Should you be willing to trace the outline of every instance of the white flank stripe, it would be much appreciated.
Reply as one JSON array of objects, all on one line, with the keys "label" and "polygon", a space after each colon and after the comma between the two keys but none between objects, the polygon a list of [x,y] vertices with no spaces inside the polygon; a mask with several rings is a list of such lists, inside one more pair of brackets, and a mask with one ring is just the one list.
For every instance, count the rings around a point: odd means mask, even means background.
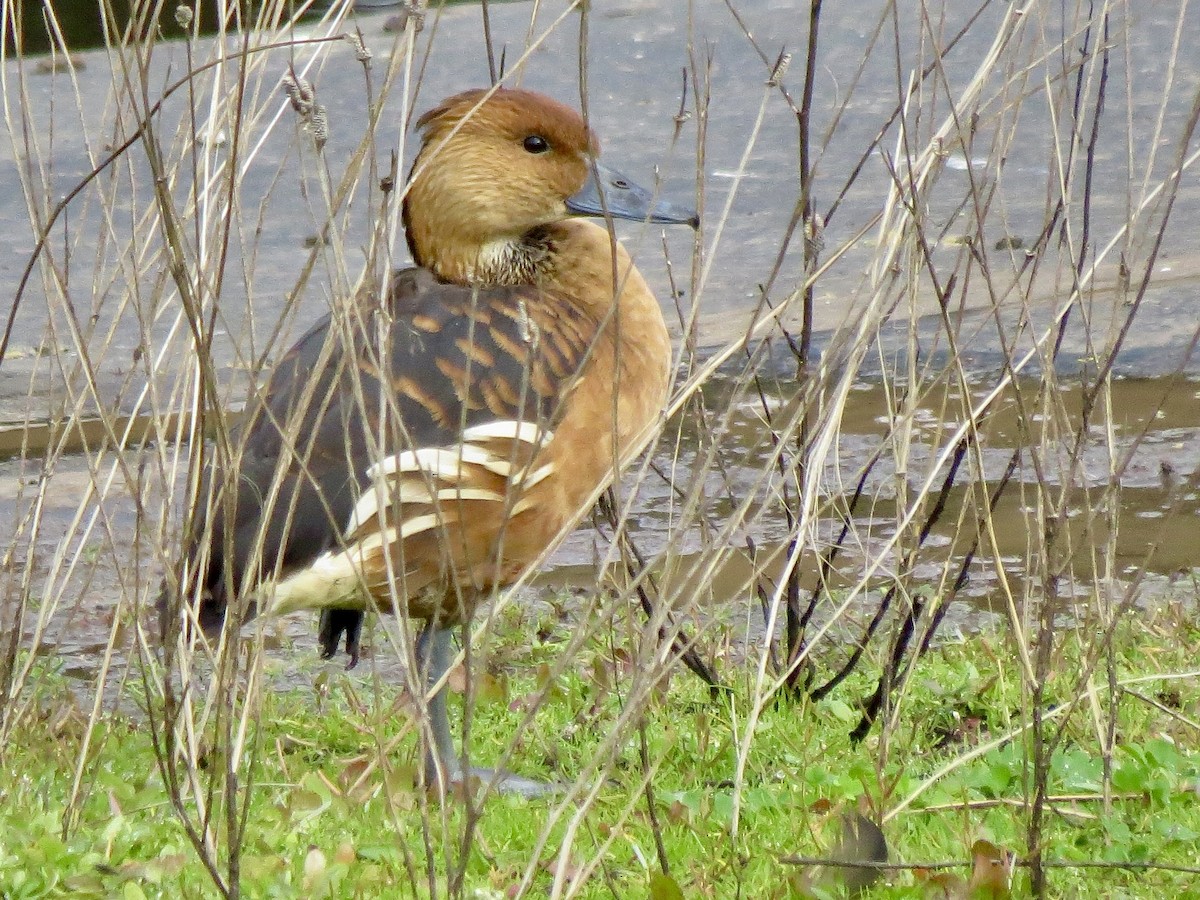
[{"label": "white flank stripe", "polygon": [[488,455],[486,459],[478,460],[476,464],[488,471],[507,479],[513,474],[513,467],[511,463],[494,455]]},{"label": "white flank stripe", "polygon": [[[493,466],[500,460],[495,454],[473,445],[465,444],[459,448],[463,462],[480,465],[487,467]],[[503,465],[508,466],[507,461]]]},{"label": "white flank stripe", "polygon": [[[434,514],[424,514],[402,522],[399,527],[389,527],[382,531],[373,532],[341,551],[326,556],[351,557],[359,566],[367,553],[399,540],[401,541],[411,536],[438,527],[441,518]],[[315,568],[321,560],[313,564]]]},{"label": "white flank stripe", "polygon": [[435,514],[425,514],[402,522],[399,531],[399,537],[402,540],[418,533],[438,527],[440,523],[440,517]]},{"label": "white flank stripe", "polygon": [[370,486],[359,498],[344,530],[344,536],[347,537],[355,532],[365,523],[375,518],[378,513],[377,493],[374,486]]},{"label": "white flank stripe", "polygon": [[[506,498],[503,493],[484,488],[475,488],[454,486],[440,488],[432,494],[425,483],[402,482],[399,486],[399,494],[398,498],[389,493],[385,495],[390,504],[397,498],[402,506],[406,504],[419,504],[427,506],[440,501],[479,501],[504,502]],[[344,530],[344,536],[348,538],[364,525],[377,519],[379,510],[375,489],[372,485],[359,499]]]},{"label": "white flank stripe", "polygon": [[383,532],[376,532],[369,535],[357,544],[348,548],[345,552],[350,553],[357,551],[360,557],[368,551],[399,540],[403,540],[415,534],[435,528],[439,525],[440,519],[436,514],[426,514],[401,522],[399,528],[389,527]]},{"label": "white flank stripe", "polygon": [[515,517],[529,509],[533,508],[536,504],[530,497],[524,497],[515,504],[514,504],[509,514],[510,517]]},{"label": "white flank stripe", "polygon": [[[397,499],[400,505],[411,504],[429,505],[435,503],[435,496],[424,482],[403,481],[398,485],[398,495],[393,493],[394,487],[387,485],[382,486],[386,506],[391,506]],[[359,498],[344,530],[344,536],[348,537],[364,525],[378,518],[379,510],[376,485],[371,485]],[[436,492],[437,499],[441,499],[441,492]]]},{"label": "white flank stripe", "polygon": [[387,457],[372,465],[367,469],[366,473],[369,478],[377,480],[386,475],[394,474],[403,464],[401,460],[411,457],[412,451],[403,451],[402,453]]},{"label": "white flank stripe", "polygon": [[513,484],[529,488],[537,484],[553,473],[555,466],[551,463],[546,463],[536,469],[531,471],[527,469],[520,471],[511,479]]},{"label": "white flank stripe", "polygon": [[[464,466],[477,466],[508,480],[515,486],[530,488],[554,473],[554,464],[546,463],[535,469],[519,468],[504,454],[490,451],[472,442],[515,441],[540,449],[553,438],[553,432],[530,422],[518,420],[500,420],[473,426],[463,431],[463,444],[452,448],[423,448],[403,451],[385,458],[367,469],[367,476],[376,482],[398,475],[419,475],[421,479],[401,478],[399,485],[385,483],[383,494],[388,504],[418,503],[427,505],[442,500],[481,500],[504,502],[505,494],[485,489],[460,487]],[[373,485],[358,498],[345,530],[347,537],[379,515],[380,510],[377,487]],[[429,517],[421,516],[411,521],[418,522]],[[527,507],[519,503],[517,511]]]},{"label": "white flank stripe", "polygon": [[368,478],[377,479],[383,476],[407,472],[427,472],[437,475],[445,468],[452,468],[454,473],[458,471],[458,455],[449,450],[437,448],[420,448],[422,449],[404,451],[384,459],[367,470]]},{"label": "white flank stripe", "polygon": [[368,468],[367,476],[377,480],[384,476],[408,472],[415,472],[453,479],[457,478],[463,463],[487,465],[496,459],[495,455],[470,444],[457,448],[425,448],[405,451],[386,458]]},{"label": "white flank stripe", "polygon": [[552,432],[541,428],[535,423],[516,420],[506,420],[482,424],[466,429],[463,434],[463,439],[468,442],[495,439],[515,440],[534,445],[544,443],[552,437]]},{"label": "white flank stripe", "polygon": [[483,488],[470,488],[453,487],[437,490],[437,500],[483,500],[501,502],[505,500],[504,494]]}]

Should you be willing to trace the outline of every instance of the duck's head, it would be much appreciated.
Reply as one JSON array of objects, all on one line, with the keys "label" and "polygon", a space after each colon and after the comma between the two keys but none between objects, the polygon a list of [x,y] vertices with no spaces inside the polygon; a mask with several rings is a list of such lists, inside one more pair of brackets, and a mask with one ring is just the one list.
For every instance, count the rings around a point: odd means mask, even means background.
[{"label": "duck's head", "polygon": [[419,119],[422,146],[413,167],[403,214],[413,260],[443,280],[461,283],[526,283],[536,278],[538,265],[552,241],[548,228],[571,215],[604,215],[605,206],[612,217],[663,223],[697,224],[696,213],[659,200],[613,171],[595,164],[600,144],[577,112],[545,96],[527,90],[501,89],[485,100],[486,91],[478,88],[450,97]]}]

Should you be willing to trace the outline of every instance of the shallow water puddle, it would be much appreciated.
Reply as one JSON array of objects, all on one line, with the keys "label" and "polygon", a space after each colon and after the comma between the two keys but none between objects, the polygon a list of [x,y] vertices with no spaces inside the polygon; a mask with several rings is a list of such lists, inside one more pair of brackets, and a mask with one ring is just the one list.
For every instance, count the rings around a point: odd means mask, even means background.
[{"label": "shallow water puddle", "polygon": [[[1099,576],[1116,597],[1144,565],[1140,602],[1149,606],[1176,594],[1175,579],[1190,584],[1200,564],[1200,492],[1194,484],[1200,462],[1200,381],[1156,378],[1118,380],[1112,384],[1114,454],[1110,454],[1104,430],[1094,427],[1082,449],[1066,509],[1074,583],[1061,586],[1061,596],[1092,597]],[[8,565],[13,590],[29,552],[33,552],[34,597],[58,604],[41,640],[47,652],[57,652],[69,673],[87,676],[102,659],[117,612],[128,623],[132,597],[152,598],[165,560],[153,549],[176,522],[148,486],[139,495],[142,513],[121,480],[158,463],[127,453],[103,502],[93,496],[109,477],[113,458],[89,469],[86,455],[65,455],[43,484],[36,465],[13,459],[0,463],[0,520],[24,522],[40,499],[40,534],[31,551],[23,540]],[[713,539],[737,502],[755,489],[769,452],[759,409],[745,401],[719,436],[723,475],[706,472],[706,529],[678,520],[678,496],[652,471],[641,489],[632,519],[632,537],[645,555],[655,556],[672,544],[673,552],[655,568],[661,594],[677,607],[691,607],[716,620],[749,623],[751,635],[762,629],[754,587],[768,592],[782,568],[789,533],[782,512],[763,504],[759,518],[717,547]],[[935,449],[946,440],[941,422],[953,420],[945,397],[931,398],[914,412],[906,478],[898,477],[895,454],[885,449],[869,474],[846,541],[828,582],[834,590],[854,584],[871,563],[879,563],[869,589],[890,585],[900,556],[882,550],[896,527],[898,490],[915,490]],[[1025,596],[1028,561],[1039,545],[1040,512],[1035,498],[1036,473],[1027,450],[992,518],[995,551],[985,539],[949,624],[977,628],[992,610],[1003,608],[997,559],[1016,597]],[[856,387],[846,407],[835,452],[822,477],[826,498],[837,484],[850,489],[888,434],[888,395],[880,383]],[[960,483],[949,490],[945,510],[916,559],[910,584],[944,591],[977,531],[974,513],[958,522],[973,489],[964,463]],[[596,582],[595,560],[604,558],[608,545],[589,527],[572,534],[526,594],[530,600],[545,591],[591,588]],[[1004,471],[1014,448],[1028,443],[1011,393],[982,424],[980,456],[989,492]],[[841,523],[826,515],[816,528],[824,547],[808,547],[799,564],[804,591],[816,588],[817,551],[828,548]],[[685,429],[675,461],[676,486],[689,484],[700,446],[695,429]],[[1061,489],[1066,452],[1057,446],[1039,455],[1051,498]],[[1077,385],[1060,390],[1057,401],[1077,418],[1083,394]],[[311,630],[307,616],[287,622],[284,633],[307,644]],[[705,395],[715,408],[728,399],[730,385],[718,380]],[[1105,559],[1110,524],[1117,525],[1114,559]],[[660,471],[671,472],[671,454],[661,451],[655,460]],[[1033,403],[1037,390],[1023,383],[1022,403]],[[748,534],[755,543],[758,561],[752,563],[744,542]]]},{"label": "shallow water puddle", "polygon": [[[1068,465],[1072,434],[1064,434],[1061,444],[1039,450],[1037,468],[1026,448],[982,535],[976,520],[980,488],[971,484],[972,465],[982,464],[987,494],[994,490],[1017,447],[1028,447],[1014,393],[1010,392],[980,426],[980,454],[965,461],[938,520],[916,558],[910,585],[938,592],[948,589],[975,537],[982,538],[950,622],[977,628],[990,612],[1003,608],[1007,590],[1017,597],[1041,595],[1037,584],[1026,584],[1039,546],[1044,511],[1038,504],[1038,467],[1050,489],[1041,495],[1057,502],[1067,470],[1073,474],[1059,546],[1067,547],[1074,582],[1058,586],[1060,596],[1094,597],[1098,580],[1106,584],[1102,594],[1115,600],[1144,568],[1147,577],[1139,579],[1140,602],[1152,606],[1158,597],[1175,596],[1178,577],[1191,584],[1200,568],[1200,492],[1195,483],[1200,460],[1200,381],[1156,378],[1119,380],[1112,383],[1113,453],[1102,428],[1093,427],[1081,449],[1077,466]],[[757,547],[753,563],[743,539],[718,552],[698,527],[670,535],[670,490],[650,482],[647,509],[638,515],[636,539],[643,552],[663,549],[670,538],[679,550],[658,572],[664,595],[678,606],[695,599],[700,608],[713,609],[732,603],[742,610],[756,587],[768,592],[783,569],[789,533],[781,511],[768,512],[749,533]],[[897,476],[896,455],[885,449],[863,482],[863,494],[827,585],[835,591],[854,585],[870,565],[878,566],[868,584],[885,589],[901,563],[897,552],[884,553],[899,516],[897,496],[902,484],[912,500],[935,452],[947,439],[943,421],[957,425],[938,397],[919,406],[914,413],[906,476]],[[836,450],[826,467],[822,484],[853,490],[863,468],[884,442],[889,431],[888,394],[878,383],[854,389],[843,415]],[[746,402],[740,418],[723,434],[723,476],[708,477],[710,494],[742,499],[769,458],[756,403]],[[830,548],[842,523],[827,514],[817,526],[819,546],[808,546],[798,565],[805,594],[818,586],[818,553]],[[559,554],[560,565],[540,577],[543,584],[585,587],[596,578],[590,562]],[[1057,392],[1057,401],[1077,423],[1084,395],[1077,384]],[[711,504],[708,523],[719,522],[735,505],[729,499]],[[585,556],[588,538],[578,533],[570,543],[576,556]],[[1020,385],[1023,404],[1035,402],[1037,392],[1027,382]],[[1116,526],[1113,559],[1107,559],[1111,527]],[[1009,583],[1001,587],[1000,567]]]}]

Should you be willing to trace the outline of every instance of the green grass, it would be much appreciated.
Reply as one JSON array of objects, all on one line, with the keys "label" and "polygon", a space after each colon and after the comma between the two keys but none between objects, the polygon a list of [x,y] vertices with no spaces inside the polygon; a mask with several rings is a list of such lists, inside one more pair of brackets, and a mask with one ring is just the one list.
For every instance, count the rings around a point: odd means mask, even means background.
[{"label": "green grass", "polygon": [[[584,863],[609,841],[582,897],[783,897],[797,895],[803,872],[780,859],[789,854],[817,857],[830,851],[845,811],[887,812],[941,767],[1020,724],[1023,697],[1017,669],[998,639],[981,637],[939,649],[920,665],[893,732],[853,747],[847,738],[866,679],[851,680],[832,702],[775,704],[763,714],[747,769],[739,834],[730,836],[738,724],[747,706],[746,673],[732,672],[732,696],[713,702],[696,680],[681,672],[651,705],[644,730],[654,774],[655,812],[672,877],[649,886],[658,868],[653,825],[640,787],[641,755],[637,733],[620,747],[612,777],[576,832],[571,864]],[[442,806],[411,787],[416,750],[406,706],[394,692],[377,694],[365,676],[334,676],[331,691],[297,690],[263,695],[242,869],[243,893],[253,897],[348,897],[427,896],[427,846],[436,874],[459,858],[465,813],[460,800]],[[171,808],[144,725],[132,718],[109,718],[93,736],[82,807],[65,833],[66,803],[83,732],[83,720],[46,699],[44,716],[24,724],[4,750],[0,788],[0,896],[205,897],[216,894]],[[1117,798],[1106,816],[1095,713],[1108,705],[1078,705],[1052,763],[1051,793],[1076,797],[1057,803],[1047,820],[1046,856],[1060,860],[1195,864],[1200,827],[1200,733],[1200,689],[1192,678],[1143,682],[1121,697],[1111,788]],[[883,826],[895,861],[969,860],[971,844],[980,837],[1023,855],[1031,763],[1025,739],[998,745],[943,776]],[[555,685],[512,763],[522,774],[568,779],[584,768],[622,710],[622,664],[614,664],[595,649]],[[521,879],[554,802],[493,796],[486,803],[465,863],[465,897],[501,897]],[[555,637],[534,650],[508,652],[484,684],[470,741],[476,760],[495,758],[522,715],[520,700],[543,684]],[[1050,875],[1053,896],[1184,896],[1198,876],[1159,870],[1055,868]],[[1185,671],[1192,666],[1199,636],[1182,621],[1166,629],[1132,631],[1118,640],[1118,677]],[[539,856],[531,896],[544,896],[566,823],[560,820]],[[869,896],[927,896],[916,875],[890,872]],[[1066,691],[1078,670],[1077,654],[1067,639],[1050,692]],[[399,746],[378,766],[380,744],[399,734]],[[1024,893],[1028,873],[1018,868],[1015,893]]]}]

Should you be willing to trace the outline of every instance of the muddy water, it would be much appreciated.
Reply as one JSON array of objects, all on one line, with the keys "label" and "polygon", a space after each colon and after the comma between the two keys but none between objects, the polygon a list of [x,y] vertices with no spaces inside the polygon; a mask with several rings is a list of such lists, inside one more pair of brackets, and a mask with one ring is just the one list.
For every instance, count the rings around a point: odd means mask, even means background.
[{"label": "muddy water", "polygon": [[[621,231],[661,299],[680,286],[680,312],[699,308],[701,355],[740,336],[778,259],[782,261],[770,299],[785,297],[803,277],[798,241],[781,253],[781,241],[798,195],[796,119],[779,93],[765,89],[766,67],[724,3],[661,0],[595,5],[590,18],[589,113],[611,164],[644,181],[657,172],[668,195],[703,200],[705,224],[699,241],[712,268],[701,295],[691,294],[692,239],[684,232]],[[12,347],[0,370],[0,521],[22,521],[43,488],[42,531],[33,548],[17,540],[5,579],[32,554],[35,583],[52,571],[64,538],[92,522],[74,572],[60,576],[63,604],[45,638],[74,667],[89,672],[106,642],[119,600],[150,595],[165,562],[138,533],[169,534],[178,514],[154,496],[153,484],[181,482],[131,450],[103,503],[88,501],[88,492],[109,478],[112,462],[68,453],[42,483],[40,446],[55,438],[59,414],[78,423],[101,407],[139,429],[147,419],[136,401],[148,383],[169,392],[188,344],[169,333],[175,306],[136,294],[166,276],[159,258],[122,282],[102,253],[103,213],[93,202],[77,204],[55,233],[54,244],[70,256],[71,316],[34,281],[16,317]],[[1147,289],[1114,366],[1115,447],[1130,456],[1118,475],[1119,538],[1103,573],[1125,578],[1146,560],[1149,597],[1166,598],[1200,565],[1200,513],[1195,492],[1182,488],[1200,461],[1200,357],[1191,351],[1200,283],[1200,182],[1190,177],[1181,188]],[[244,359],[274,353],[265,343],[283,315],[281,346],[328,307],[333,275],[314,279],[285,316],[283,303],[321,225],[308,138],[288,123],[268,134],[240,185],[244,210],[231,251],[215,347],[226,401],[235,408],[250,386]],[[883,159],[896,150],[896,135],[871,157],[832,216],[832,201],[899,99],[895,71],[922,67],[920,28],[901,23],[900,60],[873,50],[848,108],[840,111],[883,3],[827,4],[814,117],[816,134],[838,123],[817,154],[816,206],[826,216],[825,253],[831,253],[872,219],[891,181]],[[1130,48],[1111,59],[1107,126],[1098,132],[1090,221],[1094,249],[1119,234],[1144,178],[1151,184],[1167,172],[1200,70],[1185,52],[1167,82],[1171,38],[1177,10],[1165,3],[1112,22],[1111,41]],[[962,201],[972,182],[985,178],[995,191],[984,243],[973,248],[995,273],[1015,269],[1046,220],[1055,162],[1046,103],[1029,102],[1012,121],[1000,99],[982,110],[975,149],[950,148],[926,209],[937,236],[931,253],[940,266],[967,252],[958,237],[974,229]],[[926,361],[946,352],[945,326],[931,290],[918,290],[876,335],[846,413],[824,483],[851,482],[888,433],[885,385],[902,373],[914,341]],[[1061,256],[1048,257],[1025,290],[997,301],[975,278],[956,292],[951,318],[963,363],[981,394],[995,381],[1013,347],[1027,349],[1031,333],[1046,327],[1072,281]],[[28,72],[25,104],[37,134],[55,133],[50,199],[69,191],[92,168],[83,147],[102,148],[112,137],[110,68],[104,53],[84,52],[85,74],[76,86],[63,76]],[[445,94],[488,81],[479,7],[456,6],[429,17],[422,38],[430,52],[414,107],[419,113]],[[669,487],[650,479],[636,515],[638,543],[652,553],[670,538],[686,550],[667,589],[744,609],[748,564],[737,556],[704,583],[685,574],[707,538],[672,521]],[[957,622],[978,625],[994,605],[999,572],[1025,577],[1036,515],[1027,490],[1035,477],[1028,453],[996,514],[996,558],[974,565]],[[1071,375],[1090,368],[1132,310],[1113,257],[1106,260],[1066,330],[1057,361],[1066,409],[1080,404]],[[0,296],[10,296],[35,242],[15,171],[27,161],[19,135],[0,140]],[[883,235],[873,234],[846,254],[818,283],[814,308],[818,350],[833,346],[868,294],[862,274]],[[364,78],[344,47],[313,79],[332,117],[326,159],[344,162],[361,136]],[[710,518],[720,520],[734,497],[752,489],[765,449],[759,412],[747,401],[723,436],[724,479],[712,473]],[[1089,581],[1107,533],[1083,514],[1111,467],[1104,436],[1091,434],[1072,488],[1069,516],[1079,578]],[[895,518],[897,474],[886,454],[867,480],[870,502],[854,522],[858,543],[841,557],[840,580],[851,581],[887,538]],[[568,100],[577,96],[578,21],[572,18],[533,53],[522,83]],[[793,0],[733,4],[765,53],[802,47],[808,4]],[[983,480],[995,483],[1014,449],[1028,444],[1011,397],[1000,403],[983,427]],[[708,55],[711,99],[698,180],[695,107],[674,141],[682,67]],[[967,82],[1010,4],[993,3],[945,61],[946,76],[957,91]],[[568,541],[540,582],[552,586],[593,584],[597,538],[583,530]],[[966,488],[957,488],[917,572],[934,580],[963,547],[950,537]],[[530,30],[530,4],[492,4],[492,33],[513,59]],[[940,407],[925,408],[910,455],[910,479],[940,444]],[[393,47],[384,12],[357,18],[365,40],[381,62]],[[782,515],[769,512],[755,525],[754,538],[765,556],[788,538]],[[685,430],[681,455],[658,461],[686,485],[700,440]],[[82,324],[96,379],[95,393],[86,387],[68,318]],[[162,46],[151,75],[162,82],[185,65],[182,45]],[[361,265],[365,232],[361,214],[345,220],[348,265]],[[1121,248],[1141,260],[1153,233],[1142,224]],[[967,12],[950,3],[940,36],[956,33]],[[259,90],[270,96],[288,60],[282,52]],[[1149,134],[1163,122],[1156,156],[1127,133]],[[182,119],[183,106],[169,104],[162,114],[166,132]],[[707,391],[714,408],[731,393],[720,378]],[[788,355],[780,342],[772,366],[786,382]],[[398,107],[382,128],[382,147],[397,134]],[[1055,457],[1045,470],[1053,488],[1065,477]],[[134,209],[132,197],[117,195],[113,207],[122,216]],[[1200,7],[1192,4],[1183,28],[1200,28]],[[78,428],[80,441],[95,447],[95,425]],[[795,98],[802,65],[783,80]],[[539,11],[538,27],[548,26],[557,9]],[[307,636],[308,624],[296,622],[287,631]],[[165,346],[162,363],[144,364]]]},{"label": "muddy water", "polygon": [[[952,583],[968,543],[980,535],[974,514],[959,520],[972,485],[971,471],[980,472],[990,494],[1002,478],[1016,447],[1026,448],[992,515],[992,525],[950,621],[974,629],[1005,607],[1005,595],[1039,597],[1037,555],[1045,525],[1036,487],[1042,482],[1051,503],[1066,489],[1065,520],[1059,530],[1074,582],[1067,587],[1086,602],[1098,593],[1112,599],[1146,572],[1139,591],[1150,606],[1169,596],[1196,600],[1200,562],[1200,379],[1130,378],[1113,382],[1111,442],[1106,427],[1093,427],[1080,448],[1078,466],[1068,463],[1074,437],[1071,433],[1033,454],[1028,448],[1029,419],[1020,407],[1037,409],[1037,384],[1021,381],[995,404],[980,429],[980,469],[965,465],[911,573],[916,584],[941,585]],[[898,481],[913,493],[947,438],[946,421],[955,426],[956,391],[937,392],[913,412],[914,429],[905,474],[898,475],[894,457],[885,452],[864,478],[862,496],[829,584],[835,589],[855,585],[868,565],[883,562],[874,581],[885,588],[900,567],[895,553],[881,553],[902,511],[897,503]],[[711,574],[701,565],[715,550],[698,528],[683,529],[662,511],[670,506],[669,489],[652,481],[645,486],[646,509],[637,516],[641,549],[659,551],[669,539],[684,549],[660,575],[669,598],[703,596],[716,605],[748,596],[756,572],[775,578],[783,564],[782,546],[790,534],[780,509],[774,509],[748,529],[758,548],[755,564],[735,539],[724,563]],[[850,394],[836,446],[825,466],[822,493],[824,501],[841,485],[844,494],[854,489],[865,466],[889,435],[893,397],[877,384],[864,383]],[[709,470],[710,522],[719,522],[757,483],[757,473],[770,464],[757,402],[746,402],[722,438],[721,466]],[[577,563],[560,553],[561,565],[542,580],[585,587],[595,579],[586,533],[579,533],[567,546],[585,559]],[[830,548],[842,523],[827,512],[799,566],[805,591],[817,588],[817,554]],[[1056,392],[1060,408],[1077,427],[1084,393],[1076,384]],[[686,483],[697,442],[684,440],[676,477]],[[972,400],[979,403],[988,390],[972,391]],[[1008,582],[1006,592],[1000,589],[1001,574]],[[712,399],[722,400],[719,384]]]},{"label": "muddy water", "polygon": [[[1075,583],[1069,587],[1088,602],[1098,575],[1114,598],[1144,569],[1140,601],[1151,606],[1173,599],[1193,600],[1200,571],[1200,492],[1194,484],[1200,462],[1200,380],[1121,379],[1113,383],[1113,457],[1120,461],[1119,475],[1111,475],[1110,446],[1102,429],[1094,429],[1084,446],[1067,507]],[[102,503],[85,499],[93,485],[104,483],[106,470],[89,471],[84,457],[67,455],[45,483],[40,537],[33,548],[23,547],[11,565],[18,572],[32,551],[35,595],[64,545],[83,548],[75,574],[55,576],[64,600],[43,638],[44,652],[59,654],[68,673],[89,676],[108,643],[114,620],[128,623],[131,598],[152,598],[164,561],[155,554],[156,534],[173,523],[151,489],[141,494],[142,516],[120,482]],[[670,544],[679,549],[667,571],[656,569],[665,597],[677,605],[708,610],[717,618],[744,622],[754,574],[777,576],[788,531],[781,509],[769,507],[750,529],[760,556],[752,566],[737,535],[724,546],[725,562],[701,578],[692,570],[717,549],[698,526],[679,523],[672,513],[671,488],[651,474],[641,489],[631,532],[640,550],[651,556]],[[996,546],[985,545],[948,620],[950,628],[977,629],[1002,612],[1001,571],[1018,597],[1037,596],[1037,588],[1025,591],[1042,523],[1032,493],[1038,477],[1027,450],[993,517]],[[747,401],[722,433],[722,476],[692,471],[701,444],[693,427],[685,427],[677,454],[660,450],[655,462],[682,486],[699,474],[710,484],[706,521],[722,523],[733,501],[754,488],[767,454],[759,412]],[[886,454],[866,479],[864,497],[831,581],[834,587],[854,584],[868,563],[882,561],[874,586],[886,588],[898,562],[880,550],[892,534],[897,515],[895,466]],[[838,483],[851,484],[889,432],[889,395],[880,385],[865,383],[853,391],[824,482],[826,497]],[[607,545],[591,528],[574,533],[523,597],[524,603],[563,589],[592,589]],[[952,489],[947,506],[911,573],[914,584],[938,585],[956,569],[974,525],[957,526],[968,485]],[[1006,467],[1014,448],[1027,443],[1014,394],[1000,401],[981,429],[983,475],[991,489]],[[39,486],[37,468],[13,459],[0,463],[0,517],[7,521],[27,511]],[[934,450],[946,439],[940,428],[944,396],[918,407],[906,482],[916,485]],[[1088,515],[1109,483],[1120,486],[1109,501],[1118,509],[1114,558],[1106,559],[1110,522],[1104,506],[1098,518]],[[313,642],[309,619],[295,616],[278,630],[283,639],[307,646]],[[1056,451],[1041,460],[1052,497],[1064,484]],[[806,591],[815,587],[817,545],[810,548],[801,565]],[[1070,387],[1061,394],[1062,407],[1078,416],[1081,391]],[[717,379],[708,392],[710,403],[726,401],[731,384]],[[85,517],[97,513],[93,528],[82,539],[76,520],[82,501]],[[817,530],[827,543],[840,525],[828,516]],[[1020,383],[1025,404],[1037,395],[1034,383]],[[123,630],[117,644],[127,651],[131,632]],[[127,453],[126,460],[135,471],[139,460]],[[750,616],[751,634],[762,624]]]}]

